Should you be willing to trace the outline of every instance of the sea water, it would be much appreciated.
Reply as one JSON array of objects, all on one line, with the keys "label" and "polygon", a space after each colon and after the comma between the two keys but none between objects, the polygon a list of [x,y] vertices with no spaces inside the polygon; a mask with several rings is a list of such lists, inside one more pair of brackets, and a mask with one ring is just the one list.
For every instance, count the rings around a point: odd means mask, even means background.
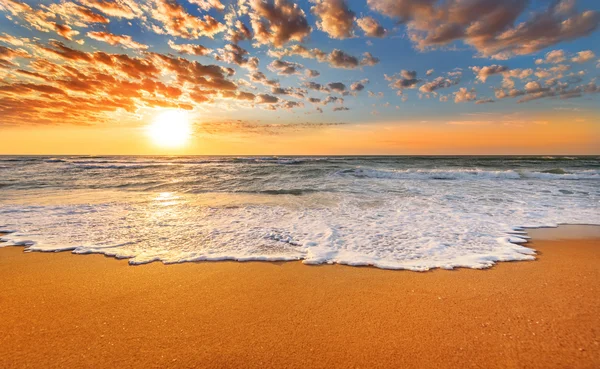
[{"label": "sea water", "polygon": [[526,246],[526,227],[552,227],[561,223],[600,224],[600,157],[224,157],[74,156],[54,157],[2,156],[0,160],[0,232],[4,232],[1,245],[18,244],[30,251],[72,251],[79,254],[96,253],[127,259],[133,264],[161,261],[167,263],[224,260],[301,260],[307,264],[335,263],[421,271],[433,268],[487,268],[499,261],[533,260],[536,252]]}]

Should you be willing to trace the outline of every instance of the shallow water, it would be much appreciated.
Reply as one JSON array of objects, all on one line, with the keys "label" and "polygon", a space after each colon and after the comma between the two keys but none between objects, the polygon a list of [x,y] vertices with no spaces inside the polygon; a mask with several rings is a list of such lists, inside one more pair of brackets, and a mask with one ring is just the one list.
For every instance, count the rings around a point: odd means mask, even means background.
[{"label": "shallow water", "polygon": [[77,253],[99,253],[129,259],[131,263],[196,261],[201,260],[302,260],[306,263],[340,263],[352,265],[372,265],[382,268],[419,270],[460,267],[487,268],[497,261],[534,259],[534,250],[517,245],[526,240],[522,226],[554,226],[559,223],[600,224],[600,157],[163,157],[6,157],[0,157],[0,230],[14,231],[4,239],[28,246],[30,250],[48,251],[73,249]]}]

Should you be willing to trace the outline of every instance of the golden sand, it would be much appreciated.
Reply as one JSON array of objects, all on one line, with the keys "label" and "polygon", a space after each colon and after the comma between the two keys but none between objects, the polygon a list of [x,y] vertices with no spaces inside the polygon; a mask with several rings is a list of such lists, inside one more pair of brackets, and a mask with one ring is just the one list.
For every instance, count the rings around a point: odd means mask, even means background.
[{"label": "golden sand", "polygon": [[21,247],[0,248],[0,368],[406,368],[600,368],[600,238],[597,228],[582,239],[577,228],[561,227],[560,232],[545,240],[548,231],[540,230],[533,233],[536,240],[529,245],[539,251],[538,260],[530,262],[501,263],[489,270],[439,270],[423,273],[337,266],[307,266],[297,262],[284,263],[230,262],[165,265],[158,263],[135,267],[100,255],[73,255],[69,253],[24,253]]}]

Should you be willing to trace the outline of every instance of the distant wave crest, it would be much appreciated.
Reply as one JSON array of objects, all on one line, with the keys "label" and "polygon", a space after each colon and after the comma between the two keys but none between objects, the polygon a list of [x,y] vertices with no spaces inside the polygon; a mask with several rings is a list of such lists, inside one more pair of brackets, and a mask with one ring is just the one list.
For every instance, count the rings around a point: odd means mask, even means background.
[{"label": "distant wave crest", "polygon": [[458,180],[481,179],[510,179],[514,180],[525,179],[559,179],[568,180],[600,180],[600,171],[596,170],[582,170],[575,172],[568,172],[562,169],[553,169],[541,171],[523,171],[509,170],[497,171],[470,169],[448,170],[438,170],[434,169],[430,170],[420,169],[396,170],[382,170],[358,168],[340,170],[336,173],[337,175],[361,178],[396,179],[411,179]]}]

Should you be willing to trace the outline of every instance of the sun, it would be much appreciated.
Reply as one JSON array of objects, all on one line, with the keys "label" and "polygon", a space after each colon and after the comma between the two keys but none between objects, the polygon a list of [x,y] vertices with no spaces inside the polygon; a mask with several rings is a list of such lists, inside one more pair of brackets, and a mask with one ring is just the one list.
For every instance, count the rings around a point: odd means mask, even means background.
[{"label": "sun", "polygon": [[147,126],[147,132],[149,136],[156,145],[169,148],[183,147],[191,137],[192,131],[187,111],[177,110],[169,110],[159,114],[151,124]]}]

